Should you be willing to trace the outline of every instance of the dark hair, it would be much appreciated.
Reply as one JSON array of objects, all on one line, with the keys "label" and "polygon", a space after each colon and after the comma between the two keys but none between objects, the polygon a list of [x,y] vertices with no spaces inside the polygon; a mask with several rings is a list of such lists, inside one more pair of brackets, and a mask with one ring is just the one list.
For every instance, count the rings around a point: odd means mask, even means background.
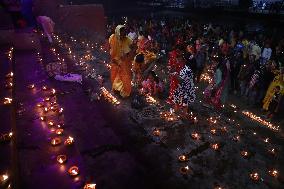
[{"label": "dark hair", "polygon": [[278,90],[280,90],[281,89],[279,85],[278,84],[275,88]]},{"label": "dark hair", "polygon": [[151,75],[153,77],[154,81],[158,83],[159,81],[159,79],[155,72],[153,70],[149,72],[148,76]]},{"label": "dark hair", "polygon": [[137,56],[136,54],[135,61],[137,63],[143,63],[144,61],[144,54],[138,54]]}]

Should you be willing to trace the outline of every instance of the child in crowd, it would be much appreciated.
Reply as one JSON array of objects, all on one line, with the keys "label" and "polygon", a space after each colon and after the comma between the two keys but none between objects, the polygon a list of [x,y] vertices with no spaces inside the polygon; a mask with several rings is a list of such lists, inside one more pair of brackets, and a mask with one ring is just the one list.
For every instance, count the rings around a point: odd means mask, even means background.
[{"label": "child in crowd", "polygon": [[146,94],[155,95],[161,94],[163,91],[163,84],[156,74],[154,73],[156,72],[152,71],[150,72],[149,73],[147,79],[142,82],[142,92]]}]

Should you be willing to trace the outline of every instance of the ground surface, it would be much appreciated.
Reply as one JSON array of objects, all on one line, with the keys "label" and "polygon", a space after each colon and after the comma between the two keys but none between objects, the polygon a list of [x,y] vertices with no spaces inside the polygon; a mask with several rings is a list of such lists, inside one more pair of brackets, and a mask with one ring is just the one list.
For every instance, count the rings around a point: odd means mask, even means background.
[{"label": "ground surface", "polygon": [[[145,107],[139,110],[132,109],[130,105],[131,99],[120,100],[121,104],[116,107],[103,99],[97,100],[96,95],[99,91],[97,80],[87,76],[94,68],[96,72],[96,79],[98,74],[103,75],[105,88],[109,88],[109,73],[104,62],[107,58],[107,54],[97,48],[93,49],[84,45],[67,40],[73,53],[78,57],[91,53],[95,58],[89,61],[85,60],[78,66],[79,60],[73,61],[63,43],[51,46],[42,40],[41,63],[36,51],[15,51],[16,63],[15,84],[17,115],[16,123],[17,131],[20,176],[22,188],[58,188],[62,189],[79,188],[86,182],[96,182],[99,188],[107,189],[120,188],[142,189],[149,188],[194,188],[209,189],[219,185],[225,188],[284,188],[283,175],[284,171],[283,162],[283,132],[275,132],[246,118],[239,112],[246,107],[235,97],[231,96],[231,101],[239,107],[236,111],[228,106],[220,112],[204,106],[200,97],[192,107],[193,114],[199,119],[197,123],[181,120],[167,121],[160,117],[160,112],[169,111],[169,107],[161,100],[156,104],[146,103]],[[51,51],[52,46],[56,48],[61,57],[67,62],[69,72],[83,74],[83,84],[62,82],[49,78],[44,68],[47,63],[55,61],[57,57]],[[56,98],[59,105],[64,108],[64,115],[59,116],[51,112],[45,114],[35,106],[50,94],[40,89],[44,85],[57,90]],[[59,137],[64,141],[70,135],[76,140],[73,146],[66,146],[62,144],[56,147],[50,146],[50,140],[55,137],[55,133],[50,131],[51,127],[38,119],[41,114],[57,123],[64,123],[64,135]],[[80,169],[80,177],[71,178],[66,172],[71,165],[77,165]],[[55,161],[58,154],[65,154],[69,157],[66,165],[60,165]],[[252,181],[248,175],[253,172],[259,172],[261,179],[257,182]],[[274,168],[280,172],[278,179],[269,176],[268,171]],[[184,176],[180,174],[180,168],[189,166],[189,173]],[[187,162],[179,162],[178,157],[183,154],[188,158]],[[202,137],[197,140],[193,139],[191,134],[197,132]],[[240,153],[244,150],[249,153],[249,158],[243,158]],[[220,148],[216,151],[210,147],[217,142]],[[155,137],[152,130],[159,129],[160,135]],[[271,155],[268,151],[275,148],[277,155]],[[31,90],[26,87],[31,84],[35,84],[35,89]],[[217,120],[215,124],[207,120],[211,117]],[[199,85],[198,93],[202,92],[204,84]],[[161,71],[163,65],[158,65],[157,71]],[[3,144],[1,150],[7,148],[7,144]],[[212,134],[212,129],[216,129],[216,134]],[[86,72],[85,65],[89,67]],[[66,41],[66,36],[61,39]],[[2,49],[1,54],[6,51]],[[268,142],[263,141],[268,138]]]}]

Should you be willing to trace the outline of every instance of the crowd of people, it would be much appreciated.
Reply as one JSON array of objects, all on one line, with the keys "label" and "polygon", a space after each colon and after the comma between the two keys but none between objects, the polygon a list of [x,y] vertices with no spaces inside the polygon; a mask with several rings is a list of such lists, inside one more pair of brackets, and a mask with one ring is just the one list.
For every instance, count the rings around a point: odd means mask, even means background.
[{"label": "crowd of people", "polygon": [[[228,94],[231,93],[238,96],[246,101],[248,105],[258,107],[266,112],[265,117],[270,120],[276,115],[280,115],[283,110],[284,105],[283,101],[284,87],[284,72],[283,61],[284,39],[279,36],[265,35],[265,33],[250,33],[245,30],[232,27],[214,26],[211,24],[204,25],[182,19],[151,19],[147,20],[137,19],[125,20],[125,24],[117,26],[115,22],[108,25],[109,38],[111,61],[111,78],[113,90],[118,92],[123,97],[129,97],[133,88],[137,89],[140,93],[159,96],[162,93],[168,94],[166,102],[171,105],[184,116],[187,117],[190,105],[196,100],[195,87],[201,80],[205,80],[209,83],[204,92],[204,99],[206,103],[218,109],[227,102]],[[159,54],[162,54],[167,57],[167,61],[162,63],[168,74],[168,83],[163,83],[164,80],[153,71],[152,62],[156,62]],[[167,85],[169,85],[169,90],[165,90]],[[208,76],[206,79],[204,75]]]}]

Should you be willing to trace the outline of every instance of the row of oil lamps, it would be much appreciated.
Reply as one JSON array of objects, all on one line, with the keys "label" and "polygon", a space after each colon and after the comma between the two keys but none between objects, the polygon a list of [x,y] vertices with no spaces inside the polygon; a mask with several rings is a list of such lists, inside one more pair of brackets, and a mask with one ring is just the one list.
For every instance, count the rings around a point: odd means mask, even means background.
[{"label": "row of oil lamps", "polygon": [[[119,105],[120,103],[120,102],[115,96],[111,94],[112,93],[105,88],[106,87],[101,87],[101,96],[103,96],[106,100],[114,105]],[[88,71],[88,66],[86,63],[86,62],[94,59],[94,57],[90,54],[90,50],[87,50],[85,51],[89,53],[87,54],[86,54],[79,58],[79,65],[83,67],[86,70],[84,71]],[[80,57],[72,54],[74,51],[72,53],[71,47],[65,43],[65,45],[61,45],[59,46],[65,47],[68,51],[68,52],[73,58]],[[86,45],[86,49],[90,49],[90,46],[93,50],[94,46],[93,44],[88,45],[90,44],[88,43],[82,42],[83,45]],[[59,36],[56,36],[56,39],[59,44],[62,44],[62,40],[60,40]],[[77,42],[77,40],[72,37],[71,36],[71,41],[73,42]],[[103,48],[101,45],[100,49],[103,50]],[[54,51],[55,53],[55,49],[51,49]],[[97,76],[100,77],[102,76]],[[100,79],[99,77],[98,79]]]},{"label": "row of oil lamps", "polygon": [[[7,74],[6,73],[5,79],[6,79],[5,83],[5,87],[8,91],[9,90],[13,89],[14,75],[14,74],[15,73],[11,72]],[[13,134],[14,133],[10,132],[8,133],[0,134],[0,142],[7,142],[11,141]],[[9,177],[8,173],[6,173],[1,175],[0,176],[0,186],[7,183],[9,181]],[[12,46],[6,54],[10,64],[12,63],[12,61],[14,50]],[[2,100],[3,105],[11,105],[13,101],[14,100],[10,97],[4,97],[3,102]],[[8,187],[9,189],[11,186],[11,184],[9,184]]]},{"label": "row of oil lamps", "polygon": [[[39,107],[41,111],[39,111],[41,121],[46,123],[50,128],[51,132],[55,133],[58,136],[51,139],[50,143],[53,147],[58,146],[63,143],[62,142],[61,138],[59,136],[63,135],[64,131],[62,127],[64,123],[60,123],[56,124],[56,122],[52,120],[48,119],[48,115],[52,114],[57,116],[61,116],[63,113],[64,109],[59,107],[56,100],[56,91],[55,89],[51,89],[45,85],[41,87],[41,89],[45,95],[42,102],[39,102],[36,106],[38,109]],[[74,165],[69,168],[67,172],[70,176],[75,177],[79,175],[80,173],[79,167]],[[61,155],[57,155],[56,161],[60,164],[64,164],[68,161],[67,155],[63,154],[59,154]],[[66,146],[70,146],[74,144],[74,138],[70,136],[68,136],[64,141],[64,145]],[[84,189],[94,189],[96,188],[96,184],[92,184],[88,183],[89,184],[85,184]],[[31,90],[35,90],[36,86],[33,84],[31,84],[26,87]],[[55,52],[55,49],[51,51]],[[59,59],[59,54],[58,57]]]}]

